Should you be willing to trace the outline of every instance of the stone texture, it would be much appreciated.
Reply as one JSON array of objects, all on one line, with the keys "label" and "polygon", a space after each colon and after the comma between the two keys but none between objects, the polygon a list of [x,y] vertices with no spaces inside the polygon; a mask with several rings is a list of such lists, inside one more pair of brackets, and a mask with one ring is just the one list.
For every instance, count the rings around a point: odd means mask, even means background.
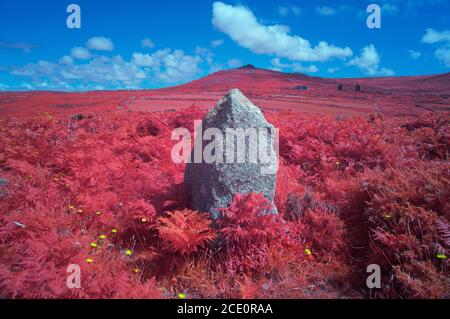
[{"label": "stone texture", "polygon": [[[216,208],[226,207],[230,204],[235,193],[260,193],[273,202],[276,183],[276,172],[278,167],[277,156],[273,146],[275,136],[271,135],[267,140],[259,140],[252,137],[246,138],[246,147],[247,151],[252,143],[267,141],[263,146],[270,150],[269,162],[261,163],[259,156],[257,164],[249,161],[249,153],[246,154],[244,163],[204,163],[188,163],[185,172],[185,182],[191,194],[191,200],[192,208],[199,211],[210,212],[215,219],[220,215]],[[260,109],[250,101],[236,88],[227,93],[207,115],[202,122],[202,131],[211,128],[218,128],[223,134],[225,142],[226,128],[235,129],[261,128],[266,129],[271,128],[273,133],[274,127],[266,120]],[[230,151],[224,143],[224,161]],[[264,172],[263,168],[272,167],[271,173]],[[210,142],[204,140],[203,147]],[[278,213],[274,205],[273,213]],[[238,141],[234,140],[235,148]],[[191,159],[195,158],[191,153]]]},{"label": "stone texture", "polygon": [[6,186],[7,186],[9,182],[8,180],[4,178],[0,178],[0,198],[6,196],[7,194]]}]

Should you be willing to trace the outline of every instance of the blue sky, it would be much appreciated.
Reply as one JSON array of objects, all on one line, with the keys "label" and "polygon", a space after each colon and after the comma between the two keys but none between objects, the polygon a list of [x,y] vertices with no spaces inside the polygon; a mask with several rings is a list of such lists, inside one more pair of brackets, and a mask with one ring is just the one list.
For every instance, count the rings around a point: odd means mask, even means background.
[{"label": "blue sky", "polygon": [[[300,0],[296,1],[224,0],[220,2],[205,0],[189,1],[129,0],[125,1],[87,0],[58,1],[0,0],[0,90],[68,90],[131,89],[164,87],[189,81],[216,71],[251,63],[259,67],[326,77],[349,77],[432,74],[450,72],[450,0],[417,0],[363,1],[359,0],[329,1]],[[376,2],[381,8],[381,29],[369,29],[366,24],[367,17],[366,6]],[[66,8],[73,2],[81,7],[81,29],[68,29]]]}]

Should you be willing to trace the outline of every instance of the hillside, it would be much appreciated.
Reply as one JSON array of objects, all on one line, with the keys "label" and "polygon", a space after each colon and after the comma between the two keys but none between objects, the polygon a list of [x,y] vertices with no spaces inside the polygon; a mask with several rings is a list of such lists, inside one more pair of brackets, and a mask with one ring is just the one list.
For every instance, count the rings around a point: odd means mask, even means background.
[{"label": "hillside", "polygon": [[[450,111],[450,73],[426,76],[346,79],[334,79],[313,77],[302,74],[285,73],[245,66],[240,68],[217,72],[186,84],[162,89],[131,91],[105,91],[72,93],[56,92],[12,92],[0,93],[0,114],[19,115],[26,116],[46,112],[61,114],[67,113],[108,111],[125,109],[149,111],[176,110],[194,105],[201,108],[210,108],[227,91],[232,88],[238,88],[242,91],[261,107],[268,110],[285,110],[333,115],[364,114],[380,111],[387,115],[416,115],[427,109],[446,112]],[[355,92],[355,84],[361,85],[361,92]],[[307,90],[296,89],[303,85]],[[342,85],[342,91],[338,91],[338,85]]]}]

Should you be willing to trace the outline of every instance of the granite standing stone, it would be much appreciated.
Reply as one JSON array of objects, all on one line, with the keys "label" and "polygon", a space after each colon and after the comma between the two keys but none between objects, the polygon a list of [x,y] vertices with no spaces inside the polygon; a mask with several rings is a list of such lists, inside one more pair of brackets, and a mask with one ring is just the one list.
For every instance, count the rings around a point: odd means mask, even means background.
[{"label": "granite standing stone", "polygon": [[[265,118],[260,109],[249,100],[237,89],[233,89],[220,99],[214,108],[210,110],[202,122],[202,134],[209,128],[218,128],[223,134],[223,164],[218,161],[211,163],[206,163],[204,157],[200,163],[193,163],[194,150],[191,155],[191,163],[187,164],[185,174],[185,182],[190,192],[192,208],[199,211],[211,213],[213,218],[217,218],[221,215],[217,209],[229,206],[235,193],[244,194],[253,192],[260,193],[273,202],[276,184],[276,172],[278,168],[277,155],[273,144],[276,140],[275,129]],[[267,138],[263,138],[259,135],[249,134],[245,139],[245,162],[233,163],[226,162],[228,152],[234,152],[234,158],[238,159],[236,151],[238,143],[237,139],[226,145],[227,129],[249,129],[253,128],[260,132],[267,132]],[[255,151],[255,144],[259,150],[264,149],[267,155],[266,160],[261,160],[260,152],[257,152],[257,161],[251,160],[251,156]],[[203,150],[210,141],[202,141],[200,145]],[[276,205],[271,213],[277,213]],[[234,147],[226,147],[233,145],[234,142]]]}]

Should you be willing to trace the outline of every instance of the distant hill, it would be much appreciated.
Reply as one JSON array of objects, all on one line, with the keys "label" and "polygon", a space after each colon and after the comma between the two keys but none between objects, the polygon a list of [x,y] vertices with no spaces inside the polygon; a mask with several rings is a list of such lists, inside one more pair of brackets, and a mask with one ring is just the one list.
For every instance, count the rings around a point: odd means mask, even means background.
[{"label": "distant hill", "polygon": [[[322,113],[327,114],[365,114],[380,111],[388,115],[414,115],[427,110],[450,112],[450,73],[424,76],[365,78],[347,78],[343,79],[323,78],[296,73],[287,73],[257,68],[252,65],[247,65],[239,68],[216,72],[188,83],[172,87],[152,90],[124,91],[104,91],[69,93],[63,92],[0,92],[0,114],[20,115],[25,116],[44,112],[63,113],[112,111],[128,109],[150,111],[175,110],[193,105],[205,108],[212,107],[224,93],[233,88],[238,88],[258,105],[267,110]],[[360,92],[355,89],[358,84]]]}]

